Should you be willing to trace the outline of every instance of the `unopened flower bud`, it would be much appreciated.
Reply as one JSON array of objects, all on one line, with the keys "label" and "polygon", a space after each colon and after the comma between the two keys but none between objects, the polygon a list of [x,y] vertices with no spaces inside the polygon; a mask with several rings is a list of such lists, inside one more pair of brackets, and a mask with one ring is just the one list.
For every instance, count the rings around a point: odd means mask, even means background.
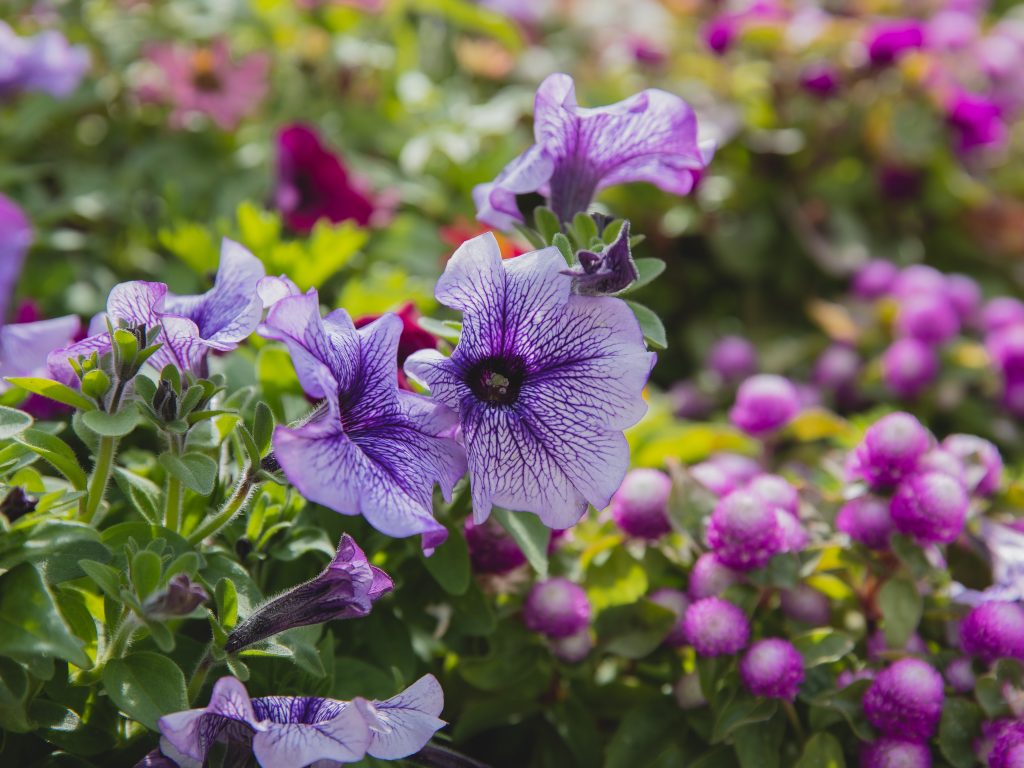
[{"label": "unopened flower bud", "polygon": [[144,610],[147,616],[154,619],[161,620],[188,615],[200,605],[209,600],[209,595],[202,586],[192,581],[186,573],[179,573],[172,577],[164,589],[150,596],[144,605]]},{"label": "unopened flower bud", "polygon": [[166,379],[160,379],[157,389],[153,399],[153,408],[162,419],[168,422],[177,419],[177,395],[172,386]]},{"label": "unopened flower bud", "polygon": [[20,486],[13,486],[0,502],[0,514],[2,514],[11,522],[21,517],[34,511],[38,503],[38,499],[30,495]]}]

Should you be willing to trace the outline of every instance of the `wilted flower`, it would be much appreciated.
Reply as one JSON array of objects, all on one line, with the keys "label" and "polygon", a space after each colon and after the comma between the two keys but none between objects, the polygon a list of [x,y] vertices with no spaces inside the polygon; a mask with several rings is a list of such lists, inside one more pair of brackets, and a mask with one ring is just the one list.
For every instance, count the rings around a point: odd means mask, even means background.
[{"label": "wilted flower", "polygon": [[551,578],[534,585],[523,604],[523,621],[529,629],[554,638],[568,637],[585,629],[589,623],[591,608],[589,601],[582,587],[564,578]]},{"label": "wilted flower", "polygon": [[166,103],[173,107],[170,119],[172,127],[183,128],[191,116],[198,114],[205,115],[223,130],[233,130],[242,119],[252,113],[264,99],[268,86],[269,57],[262,53],[255,53],[233,62],[225,40],[218,40],[207,46],[188,48],[178,45],[160,45],[152,47],[146,54],[153,67],[152,79],[142,85],[139,95],[145,100]]},{"label": "wilted flower", "polygon": [[713,143],[697,141],[697,119],[688,104],[676,96],[652,88],[608,107],[580,108],[576,103],[573,79],[565,74],[552,74],[541,83],[535,99],[534,122],[535,144],[505,167],[494,182],[477,186],[473,194],[479,221],[502,230],[524,220],[517,206],[516,195],[541,192],[561,222],[571,221],[576,213],[585,211],[599,190],[616,184],[647,181],[673,194],[687,194],[713,155]]},{"label": "wilted flower", "polygon": [[938,725],[944,701],[943,678],[929,663],[913,658],[905,658],[895,662],[877,675],[864,697],[863,706],[866,717],[884,736],[918,742],[928,741],[934,734]]},{"label": "wilted flower", "polygon": [[803,658],[791,642],[780,638],[767,638],[755,642],[744,655],[740,663],[740,676],[747,689],[755,696],[788,700],[794,699],[805,676]]},{"label": "wilted flower", "polygon": [[468,458],[475,520],[486,520],[493,505],[538,514],[547,526],[561,530],[576,523],[590,504],[604,509],[628,469],[628,446],[621,430],[635,423],[647,409],[641,394],[656,356],[645,349],[639,324],[626,304],[617,298],[571,295],[571,278],[561,273],[565,262],[555,247],[502,261],[495,238],[485,235],[467,242],[453,255],[437,285],[436,294],[441,303],[463,312],[463,331],[450,359],[435,351],[418,351],[406,362],[406,373],[429,386],[432,396],[458,413]]},{"label": "wilted flower", "polygon": [[7,518],[8,523],[34,511],[38,504],[38,499],[34,496],[30,495],[20,486],[14,486],[7,491],[0,503],[0,514]]},{"label": "wilted flower", "polygon": [[444,722],[438,718],[443,707],[443,694],[436,678],[427,674],[403,692],[385,701],[369,701],[359,698],[349,702],[317,697],[270,696],[251,699],[243,684],[233,677],[223,677],[215,684],[209,704],[204,708],[184,711],[160,717],[161,751],[166,755],[203,763],[211,747],[218,741],[228,743],[233,758],[245,758],[249,753],[262,768],[289,768],[313,763],[328,768],[361,760],[366,755],[388,760],[400,759],[421,750]]},{"label": "wilted flower", "polygon": [[257,609],[232,631],[225,646],[226,651],[233,652],[266,638],[292,628],[322,623],[334,620],[364,617],[369,614],[373,603],[393,588],[393,581],[384,571],[370,564],[361,549],[348,534],[343,534],[335,556],[324,571],[312,580],[291,589]]},{"label": "wilted flower", "polygon": [[639,468],[630,471],[612,498],[610,507],[612,517],[618,527],[628,535],[644,539],[656,539],[671,531],[668,515],[668,503],[672,488],[672,481],[665,473],[655,469]]},{"label": "wilted flower", "polygon": [[377,529],[396,538],[422,533],[424,550],[432,550],[447,538],[447,530],[432,516],[432,488],[436,481],[449,501],[454,483],[466,472],[463,451],[449,435],[457,422],[451,412],[421,396],[398,390],[396,357],[402,322],[391,313],[357,331],[347,313],[339,309],[321,319],[317,291],[311,290],[306,294],[285,297],[272,306],[259,333],[267,338],[283,341],[288,347],[302,387],[309,396],[326,399],[311,419],[296,427],[278,426],[273,437],[274,453],[287,478],[307,498],[343,514],[362,515]]},{"label": "wilted flower", "polygon": [[320,219],[335,223],[350,220],[361,226],[369,225],[377,207],[368,190],[344,166],[338,156],[325,146],[313,127],[301,124],[293,124],[282,129],[277,136],[277,176],[273,199],[274,205],[282,214],[286,226],[296,233],[308,233]]},{"label": "wilted flower", "polygon": [[146,601],[143,607],[147,616],[154,619],[161,620],[188,615],[200,605],[209,600],[209,595],[201,585],[193,582],[186,573],[178,573],[170,579],[166,587],[150,596]]},{"label": "wilted flower", "polygon": [[[147,361],[158,370],[169,364],[198,375],[205,375],[205,360],[209,350],[230,351],[253,332],[262,314],[262,303],[256,291],[257,283],[265,274],[263,264],[238,243],[225,238],[222,243],[220,263],[213,287],[202,295],[180,296],[169,293],[165,283],[134,281],[118,284],[111,291],[107,299],[106,318],[115,326],[148,329],[162,327],[156,342],[162,345]],[[111,340],[102,314],[92,319],[89,330],[91,335],[80,341],[51,353],[48,358],[50,373],[54,378],[68,385],[77,385],[77,376],[67,360],[96,352],[102,355],[111,349]]]},{"label": "wilted flower", "polygon": [[55,30],[45,30],[31,37],[18,37],[7,23],[0,21],[0,98],[20,92],[43,92],[59,98],[66,97],[76,89],[89,67],[88,50],[83,46],[71,46],[63,34]]},{"label": "wilted flower", "polygon": [[673,695],[679,707],[684,710],[695,709],[704,706],[708,703],[701,688],[699,673],[691,672],[680,677],[673,689]]}]

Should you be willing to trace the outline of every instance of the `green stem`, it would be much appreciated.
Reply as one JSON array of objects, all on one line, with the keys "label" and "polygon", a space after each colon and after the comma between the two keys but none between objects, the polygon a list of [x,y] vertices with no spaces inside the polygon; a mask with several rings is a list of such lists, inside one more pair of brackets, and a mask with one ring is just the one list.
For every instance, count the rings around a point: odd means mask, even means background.
[{"label": "green stem", "polygon": [[180,530],[181,522],[183,489],[181,481],[177,477],[169,476],[167,489],[164,526],[168,529],[176,533]]},{"label": "green stem", "polygon": [[196,700],[208,675],[213,663],[212,657],[208,649],[197,666],[189,682],[187,689],[187,701],[191,704]]},{"label": "green stem", "polygon": [[113,466],[113,461],[118,442],[116,437],[100,437],[99,447],[94,468],[88,484],[87,500],[82,521],[88,524],[92,522],[105,494]]},{"label": "green stem", "polygon": [[789,720],[800,743],[804,744],[806,740],[805,734],[798,715],[792,702],[788,700],[783,700],[782,705],[787,717]]},{"label": "green stem", "polygon": [[211,518],[201,525],[187,537],[188,542],[194,545],[206,538],[215,534],[231,521],[249,499],[251,491],[256,487],[250,470],[247,469],[232,494],[215,516]]}]

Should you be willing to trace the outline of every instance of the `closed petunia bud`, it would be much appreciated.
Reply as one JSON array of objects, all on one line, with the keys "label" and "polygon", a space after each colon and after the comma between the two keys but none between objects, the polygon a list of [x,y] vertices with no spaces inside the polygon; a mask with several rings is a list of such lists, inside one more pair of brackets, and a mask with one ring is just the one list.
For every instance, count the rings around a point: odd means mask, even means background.
[{"label": "closed petunia bud", "polygon": [[805,676],[803,658],[791,642],[780,638],[770,638],[755,642],[746,653],[740,663],[740,676],[747,689],[755,696],[789,700],[794,699]]},{"label": "closed petunia bud", "polygon": [[530,629],[553,638],[563,638],[577,633],[586,628],[590,620],[591,607],[585,592],[580,586],[564,578],[555,577],[538,583],[531,590],[523,606],[523,616],[526,626]]},{"label": "closed petunia bud", "polygon": [[144,611],[148,617],[159,620],[188,615],[200,605],[209,600],[209,595],[202,586],[192,581],[186,573],[179,573],[172,577],[165,588],[151,595],[146,601],[143,607]]},{"label": "closed petunia bud", "polygon": [[19,518],[34,511],[38,503],[38,499],[34,496],[27,494],[25,489],[19,486],[14,486],[9,490],[0,503],[0,514],[2,514],[7,518],[9,522],[13,522]]},{"label": "closed petunia bud", "polygon": [[935,734],[941,714],[944,700],[943,680],[940,674],[926,662],[911,657],[897,661],[878,674],[863,698],[863,708],[868,721],[885,736],[919,742],[927,741]]},{"label": "closed petunia bud", "polygon": [[665,473],[655,469],[640,468],[632,470],[628,473],[612,498],[610,507],[612,517],[618,527],[626,534],[638,538],[654,540],[671,531],[671,526],[668,519],[668,504],[672,489],[672,479]]},{"label": "closed petunia bud", "polygon": [[684,627],[688,641],[692,645],[699,656],[710,656],[729,655],[737,653],[747,646],[750,636],[750,624],[742,610],[728,601],[715,597],[710,597],[694,602],[687,610],[684,621]]}]

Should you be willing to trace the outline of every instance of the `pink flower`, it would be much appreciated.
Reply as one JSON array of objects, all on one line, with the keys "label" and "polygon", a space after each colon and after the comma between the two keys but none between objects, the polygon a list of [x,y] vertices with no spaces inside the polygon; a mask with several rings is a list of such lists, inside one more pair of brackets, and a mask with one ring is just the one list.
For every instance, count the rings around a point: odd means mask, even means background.
[{"label": "pink flower", "polygon": [[265,97],[268,87],[269,58],[265,54],[257,53],[232,61],[225,40],[217,40],[208,46],[188,47],[177,45],[157,45],[148,50],[147,57],[156,70],[154,78],[142,85],[138,93],[143,100],[167,104],[173,107],[170,119],[172,127],[179,129],[184,127],[190,117],[196,114],[205,115],[223,130],[233,130],[243,118],[252,113]]}]

